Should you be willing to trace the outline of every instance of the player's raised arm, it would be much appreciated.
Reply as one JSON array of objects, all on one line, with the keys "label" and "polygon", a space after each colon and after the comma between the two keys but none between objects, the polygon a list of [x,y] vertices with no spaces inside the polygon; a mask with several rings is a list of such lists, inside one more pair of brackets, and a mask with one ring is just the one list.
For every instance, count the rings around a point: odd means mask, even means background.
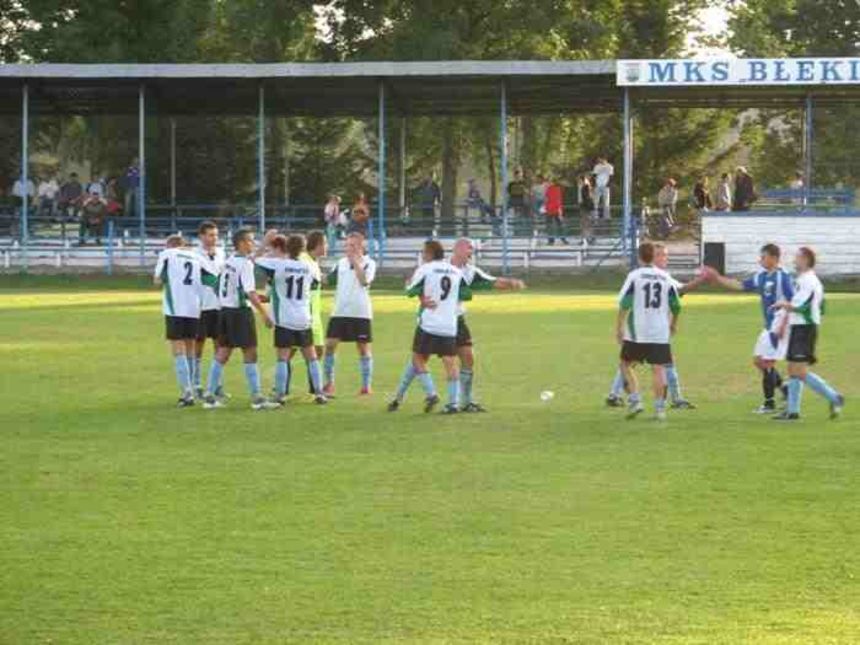
[{"label": "player's raised arm", "polygon": [[249,259],[243,266],[239,278],[241,288],[246,292],[249,301],[263,319],[267,328],[273,328],[274,322],[266,309],[262,300],[256,291],[256,286],[254,272],[254,262]]},{"label": "player's raised arm", "polygon": [[722,275],[714,268],[705,266],[701,268],[706,274],[708,280],[713,283],[721,286],[729,290],[738,291],[754,291],[757,289],[755,276],[751,276],[742,282],[742,281]]}]

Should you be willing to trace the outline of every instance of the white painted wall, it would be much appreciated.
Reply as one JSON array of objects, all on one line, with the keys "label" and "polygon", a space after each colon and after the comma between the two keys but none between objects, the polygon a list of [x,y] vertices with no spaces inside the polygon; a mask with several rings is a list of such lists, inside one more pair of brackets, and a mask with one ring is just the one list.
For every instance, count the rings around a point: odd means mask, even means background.
[{"label": "white painted wall", "polygon": [[860,217],[842,216],[723,215],[711,213],[702,217],[702,243],[713,242],[726,244],[726,272],[732,274],[749,272],[756,269],[760,247],[768,242],[780,245],[786,266],[790,266],[790,259],[799,246],[810,246],[815,250],[818,258],[816,268],[820,275],[860,274]]}]

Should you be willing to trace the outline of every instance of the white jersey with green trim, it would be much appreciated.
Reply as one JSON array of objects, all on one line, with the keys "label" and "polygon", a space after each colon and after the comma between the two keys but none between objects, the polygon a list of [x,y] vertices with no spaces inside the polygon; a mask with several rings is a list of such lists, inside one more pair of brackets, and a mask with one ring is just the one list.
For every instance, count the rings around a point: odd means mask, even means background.
[{"label": "white jersey with green trim", "polygon": [[163,310],[165,315],[177,317],[200,318],[201,312],[201,300],[206,290],[213,290],[208,286],[204,286],[200,258],[192,249],[184,248],[170,248],[163,251],[159,254],[154,273],[154,277],[159,278],[163,285]]},{"label": "white jersey with green trim", "polygon": [[292,330],[306,330],[311,328],[312,324],[311,306],[312,290],[316,288],[320,280],[319,267],[306,260],[298,259],[266,257],[256,259],[257,266],[269,275],[271,282],[271,308],[275,324],[280,327]]},{"label": "white jersey with green trim", "polygon": [[789,320],[789,325],[820,325],[824,306],[824,291],[822,283],[813,270],[808,270],[795,276],[794,295],[791,302],[793,308]]},{"label": "white jersey with green trim", "polygon": [[[458,268],[462,272],[465,283],[470,287],[471,291],[486,290],[492,290],[498,278],[487,273],[473,264],[470,263]],[[458,301],[458,315],[465,315],[466,311],[463,301]]]},{"label": "white jersey with green trim", "polygon": [[370,295],[370,287],[375,277],[376,269],[376,262],[368,256],[364,256],[361,261],[367,284],[361,285],[348,258],[344,257],[339,260],[327,276],[329,285],[336,286],[335,301],[332,317],[339,317],[373,319],[373,314]]},{"label": "white jersey with green trim", "polygon": [[[223,248],[217,247],[210,251],[198,246],[195,251],[201,257],[201,266],[210,273],[216,276],[220,276],[223,270],[226,257]],[[206,289],[203,293],[201,305],[202,311],[220,310],[220,305],[218,293],[215,289]]]},{"label": "white jersey with green trim", "polygon": [[419,326],[425,333],[446,337],[456,337],[458,312],[458,304],[461,299],[470,299],[471,293],[461,270],[443,259],[422,264],[416,270],[406,288],[409,296],[423,296],[435,303],[434,309],[420,307],[418,319]]},{"label": "white jersey with green trim", "polygon": [[644,344],[669,344],[671,335],[671,316],[680,312],[680,300],[675,280],[665,271],[653,266],[644,266],[630,272],[619,294],[619,306],[629,312],[624,332],[624,340]]},{"label": "white jersey with green trim", "polygon": [[243,255],[234,254],[225,261],[219,280],[219,300],[221,308],[240,308],[251,307],[247,297],[248,293],[256,291],[253,260]]}]

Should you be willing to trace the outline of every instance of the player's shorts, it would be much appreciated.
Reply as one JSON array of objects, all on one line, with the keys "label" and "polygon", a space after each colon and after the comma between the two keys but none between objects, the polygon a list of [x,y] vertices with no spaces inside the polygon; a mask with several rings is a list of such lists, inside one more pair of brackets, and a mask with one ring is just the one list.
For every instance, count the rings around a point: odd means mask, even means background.
[{"label": "player's shorts", "polygon": [[199,326],[197,340],[201,341],[207,339],[217,340],[220,333],[220,310],[215,309],[213,310],[205,310],[201,312],[200,324]]},{"label": "player's shorts", "polygon": [[277,348],[284,348],[299,347],[304,348],[313,346],[314,342],[314,337],[311,329],[299,330],[294,330],[276,326],[274,332],[274,346]]},{"label": "player's shorts", "polygon": [[165,315],[165,338],[170,341],[189,340],[195,340],[197,339],[200,322],[199,318],[182,317]]},{"label": "player's shorts", "polygon": [[817,361],[816,353],[817,333],[818,329],[816,325],[792,325],[790,328],[787,355],[787,360],[791,362],[804,363],[814,365]]},{"label": "player's shorts", "polygon": [[341,341],[352,341],[364,343],[368,343],[372,342],[372,328],[371,319],[350,317],[332,317],[329,321],[326,337],[340,340]]},{"label": "player's shorts", "polygon": [[233,348],[252,348],[257,346],[256,325],[253,312],[250,308],[244,307],[242,308],[223,308],[220,313],[219,324],[219,334],[218,341],[221,346]]},{"label": "player's shorts", "polygon": [[780,361],[785,360],[787,353],[789,338],[789,333],[784,334],[782,338],[777,338],[776,334],[766,330],[762,330],[757,340],[754,350],[754,356],[770,361]]},{"label": "player's shorts", "polygon": [[460,315],[457,320],[457,324],[456,347],[469,347],[473,345],[472,334],[465,320],[465,316]]},{"label": "player's shorts", "polygon": [[413,352],[423,356],[457,356],[457,341],[456,337],[449,337],[430,334],[417,327],[413,341]]},{"label": "player's shorts", "polygon": [[648,343],[638,343],[630,341],[624,341],[621,351],[621,360],[633,363],[647,363],[651,365],[667,365],[673,363],[671,348],[670,344]]}]

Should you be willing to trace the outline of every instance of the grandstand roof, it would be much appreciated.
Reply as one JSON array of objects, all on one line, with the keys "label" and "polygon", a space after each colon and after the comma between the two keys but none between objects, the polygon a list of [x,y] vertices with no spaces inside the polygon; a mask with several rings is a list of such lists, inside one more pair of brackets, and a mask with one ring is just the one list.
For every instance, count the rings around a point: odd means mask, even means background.
[{"label": "grandstand roof", "polygon": [[[243,64],[30,64],[0,65],[0,114],[17,114],[20,109],[20,88],[25,81],[30,85],[32,114],[136,113],[138,85],[146,83],[148,111],[165,115],[202,114],[249,115],[256,114],[259,84],[266,88],[266,114],[369,117],[378,114],[378,82],[385,82],[388,112],[407,115],[483,114],[498,112],[500,80],[506,80],[510,114],[618,111],[624,89],[616,85],[616,61],[455,61]],[[633,100],[668,107],[760,107],[798,104],[811,91],[819,104],[860,100],[860,86],[818,86],[668,87],[630,88]]]}]

